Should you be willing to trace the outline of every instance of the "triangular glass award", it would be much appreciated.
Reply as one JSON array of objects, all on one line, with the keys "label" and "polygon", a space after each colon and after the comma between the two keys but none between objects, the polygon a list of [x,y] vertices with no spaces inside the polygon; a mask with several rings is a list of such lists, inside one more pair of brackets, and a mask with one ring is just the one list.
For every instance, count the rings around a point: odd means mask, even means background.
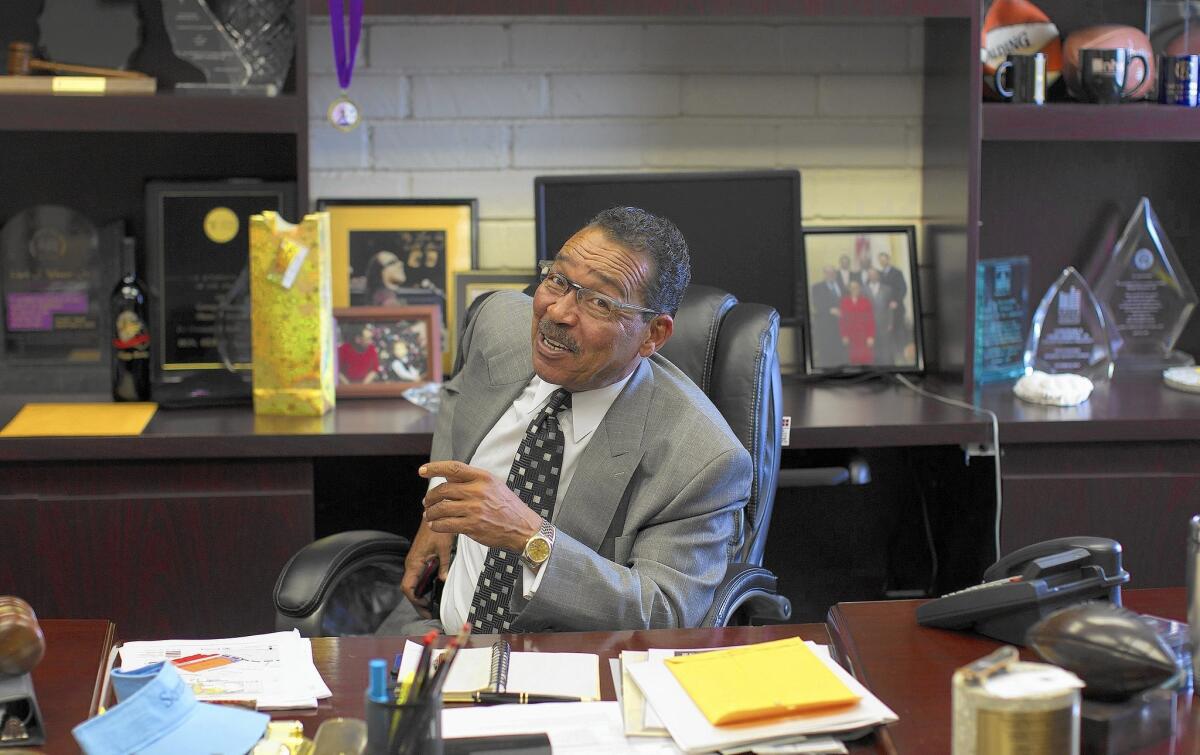
[{"label": "triangular glass award", "polygon": [[1118,370],[1130,367],[1158,370],[1171,366],[1193,364],[1191,356],[1173,351],[1173,347],[1197,303],[1197,296],[1175,252],[1147,198],[1143,197],[1108,259],[1094,290],[1113,331]]},{"label": "triangular glass award", "polygon": [[1096,381],[1109,378],[1113,369],[1109,331],[1101,308],[1087,283],[1073,267],[1067,267],[1046,293],[1035,311],[1024,355],[1024,365],[1027,373],[1036,370],[1049,373],[1074,373]]}]

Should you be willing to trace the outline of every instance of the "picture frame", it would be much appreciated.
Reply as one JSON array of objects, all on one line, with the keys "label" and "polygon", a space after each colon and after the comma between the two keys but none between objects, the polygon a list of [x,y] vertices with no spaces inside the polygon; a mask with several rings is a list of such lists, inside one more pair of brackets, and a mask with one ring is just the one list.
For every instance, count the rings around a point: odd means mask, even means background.
[{"label": "picture frame", "polygon": [[455,294],[456,312],[453,320],[460,329],[465,321],[465,313],[476,298],[484,293],[500,290],[508,290],[523,291],[531,285],[536,285],[539,281],[539,276],[535,271],[524,269],[494,269],[492,270],[472,270],[459,273],[455,276]]},{"label": "picture frame", "polygon": [[401,396],[406,388],[428,382],[440,382],[442,378],[441,313],[437,305],[415,305],[396,307],[368,307],[338,308],[334,310],[337,359],[337,396],[341,398]]},{"label": "picture frame", "polygon": [[369,199],[317,199],[317,209],[330,214],[333,297],[334,308],[393,306],[438,305],[442,314],[443,369],[448,369],[455,347],[455,323],[450,319],[456,311],[453,276],[478,266],[478,200],[473,198]]},{"label": "picture frame", "polygon": [[898,225],[805,228],[803,262],[797,266],[796,292],[804,301],[797,304],[797,310],[803,313],[804,361],[807,374],[886,373],[921,372],[925,369],[920,317],[920,298],[915,226]]}]

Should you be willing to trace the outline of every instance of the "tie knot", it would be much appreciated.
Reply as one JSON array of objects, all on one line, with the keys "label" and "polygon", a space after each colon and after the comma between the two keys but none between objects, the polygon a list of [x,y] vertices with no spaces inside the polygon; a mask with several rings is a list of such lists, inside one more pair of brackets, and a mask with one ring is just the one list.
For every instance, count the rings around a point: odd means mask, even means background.
[{"label": "tie knot", "polygon": [[570,408],[571,404],[571,393],[565,389],[559,388],[552,393],[544,409],[547,414],[555,415],[564,409]]}]

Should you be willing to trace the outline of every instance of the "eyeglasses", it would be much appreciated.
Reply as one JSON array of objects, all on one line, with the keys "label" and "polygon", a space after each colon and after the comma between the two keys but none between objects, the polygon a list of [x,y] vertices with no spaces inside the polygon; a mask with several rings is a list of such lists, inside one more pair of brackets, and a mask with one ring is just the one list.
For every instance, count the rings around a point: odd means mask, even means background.
[{"label": "eyeglasses", "polygon": [[576,283],[560,273],[552,270],[553,261],[548,260],[540,262],[541,287],[557,297],[562,297],[574,290],[577,303],[584,312],[597,319],[606,320],[614,319],[621,310],[656,315],[661,313],[651,309],[619,301],[609,296]]}]

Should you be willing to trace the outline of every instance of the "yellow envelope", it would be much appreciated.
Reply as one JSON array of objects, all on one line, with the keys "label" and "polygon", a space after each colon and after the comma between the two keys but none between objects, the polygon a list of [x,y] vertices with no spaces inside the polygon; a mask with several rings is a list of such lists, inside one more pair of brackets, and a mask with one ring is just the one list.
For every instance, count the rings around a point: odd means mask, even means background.
[{"label": "yellow envelope", "polygon": [[24,405],[18,413],[0,432],[0,436],[16,437],[41,436],[97,436],[140,435],[157,410],[157,403],[31,403]]},{"label": "yellow envelope", "polygon": [[665,664],[711,724],[720,725],[743,723],[850,705],[858,702],[860,696],[851,691],[799,637],[729,649],[666,659]]}]

